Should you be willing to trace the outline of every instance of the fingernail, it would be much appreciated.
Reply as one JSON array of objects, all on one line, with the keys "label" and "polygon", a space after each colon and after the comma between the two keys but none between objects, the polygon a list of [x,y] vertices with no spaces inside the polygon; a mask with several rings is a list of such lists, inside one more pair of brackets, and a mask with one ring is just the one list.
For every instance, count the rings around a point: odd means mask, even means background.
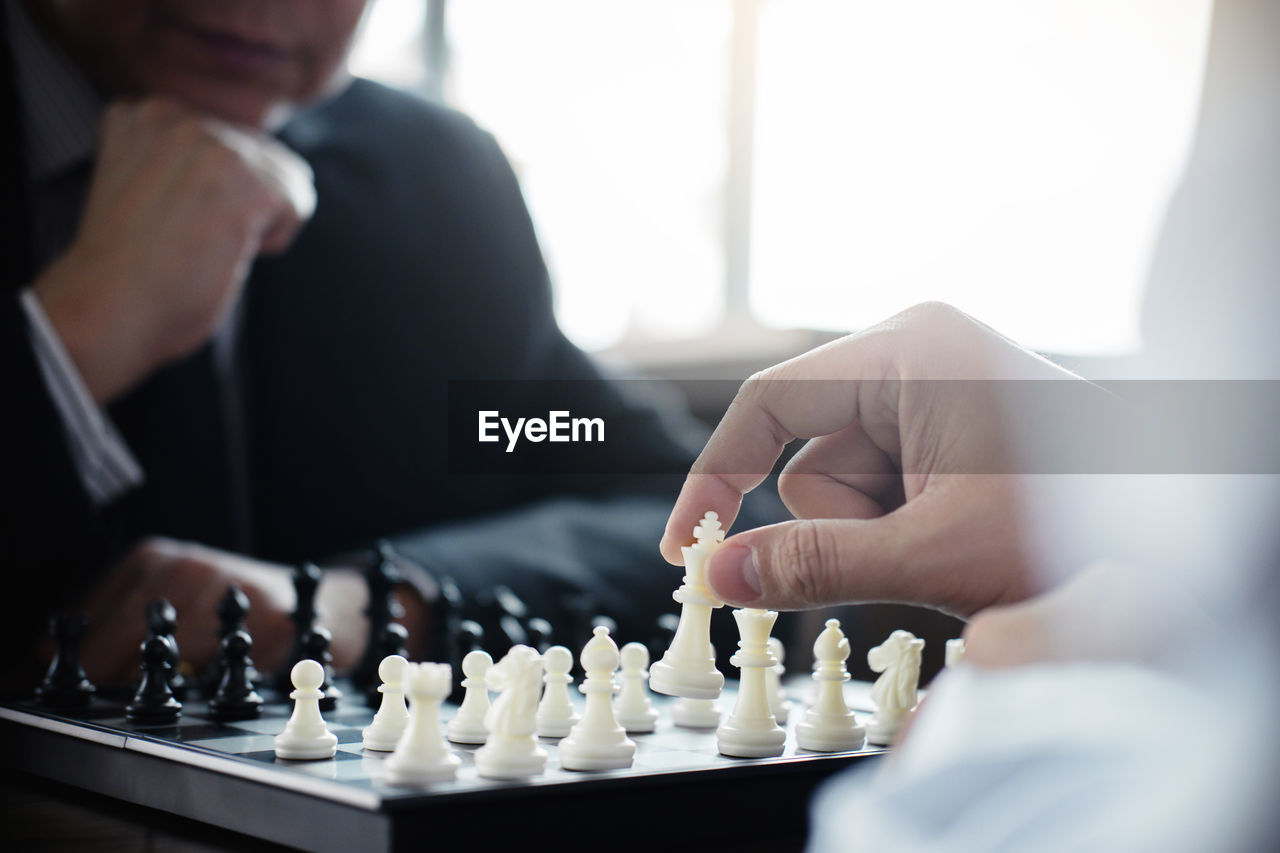
[{"label": "fingernail", "polygon": [[723,600],[741,603],[753,602],[762,595],[762,586],[753,548],[742,545],[725,545],[712,555],[707,566],[707,579],[714,593]]}]

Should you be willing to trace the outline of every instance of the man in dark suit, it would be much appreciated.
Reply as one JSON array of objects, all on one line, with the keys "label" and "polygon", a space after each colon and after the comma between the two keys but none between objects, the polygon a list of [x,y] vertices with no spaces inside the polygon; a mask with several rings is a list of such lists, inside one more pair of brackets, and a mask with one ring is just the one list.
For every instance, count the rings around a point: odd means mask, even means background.
[{"label": "man in dark suit", "polygon": [[[644,639],[679,578],[660,567],[655,544],[694,446],[659,409],[630,399],[561,334],[553,318],[547,275],[515,177],[493,139],[460,114],[343,74],[343,59],[366,0],[215,2],[50,3],[5,4],[6,89],[3,133],[18,153],[6,159],[4,206],[13,225],[4,247],[0,329],[6,409],[5,513],[0,521],[7,644],[30,642],[51,609],[84,603],[90,621],[84,661],[97,679],[126,678],[142,632],[145,602],[164,595],[178,605],[183,654],[197,662],[213,654],[216,599],[235,581],[250,594],[256,660],[278,664],[288,642],[292,592],[286,564],[335,557],[321,590],[339,666],[360,652],[364,587],[353,558],[380,537],[393,537],[408,581],[399,593],[416,654],[437,654],[445,601],[439,584],[456,584],[466,615],[493,622],[493,613],[474,609],[500,584],[566,632],[571,611],[611,614],[629,638]],[[505,380],[502,400],[518,408],[568,390],[626,441],[602,444],[586,465],[486,471],[451,468],[451,452],[471,438],[450,433],[447,415],[475,424],[475,415],[450,410],[450,380]],[[296,181],[308,166],[314,175],[314,218]]]}]

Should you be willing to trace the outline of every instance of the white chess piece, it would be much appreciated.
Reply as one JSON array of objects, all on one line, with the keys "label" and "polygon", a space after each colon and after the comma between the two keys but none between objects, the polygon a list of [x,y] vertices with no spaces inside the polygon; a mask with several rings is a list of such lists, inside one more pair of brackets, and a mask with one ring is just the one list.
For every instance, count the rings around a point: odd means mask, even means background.
[{"label": "white chess piece", "polygon": [[363,745],[365,749],[377,751],[393,751],[408,725],[410,716],[405,699],[404,681],[409,662],[401,655],[391,655],[384,658],[379,665],[378,674],[382,683],[378,689],[382,696],[379,708],[371,724],[363,730]]},{"label": "white chess piece", "polygon": [[779,661],[776,666],[766,669],[766,682],[769,693],[770,708],[779,725],[785,725],[789,717],[790,703],[782,686],[782,678],[785,674],[785,648],[781,640],[776,637],[770,637],[768,643],[769,652]]},{"label": "white chess piece", "polygon": [[838,619],[828,619],[814,646],[816,665],[813,676],[818,688],[817,701],[806,711],[803,721],[796,727],[797,747],[818,752],[830,752],[860,749],[865,741],[865,730],[858,725],[854,714],[848,707],[843,694],[843,686],[850,678],[845,663],[850,654],[850,643],[841,630]]},{"label": "white chess piece", "polygon": [[713,729],[719,726],[722,718],[722,711],[717,700],[679,698],[671,706],[671,716],[673,724],[682,728],[701,729]]},{"label": "white chess piece", "polygon": [[874,718],[866,727],[868,742],[879,745],[891,744],[917,702],[917,694],[924,642],[905,630],[894,630],[885,642],[869,651],[868,662],[872,670],[881,674],[872,687],[871,698],[876,707]]},{"label": "white chess piece", "polygon": [[473,650],[462,658],[461,667],[464,677],[461,683],[465,690],[462,702],[454,716],[449,722],[446,730],[449,741],[464,744],[484,744],[489,734],[485,719],[491,705],[487,683],[487,674],[493,662],[489,654],[481,650]]},{"label": "white chess piece", "polygon": [[568,687],[573,681],[570,673],[573,663],[572,652],[566,647],[557,645],[548,648],[544,653],[544,691],[536,715],[537,733],[540,737],[561,738],[567,736],[580,717],[572,703]]},{"label": "white chess piece", "polygon": [[[693,699],[681,697],[670,705],[671,722],[677,727],[699,730],[716,729],[724,717],[719,699]],[[717,656],[713,645],[712,652],[713,657]]]},{"label": "white chess piece", "polygon": [[278,758],[294,760],[315,760],[332,758],[336,753],[337,737],[329,731],[320,711],[319,702],[324,695],[320,688],[324,681],[324,669],[318,661],[304,659],[295,664],[290,675],[294,689],[289,696],[295,702],[292,714],[284,729],[274,740],[275,753]]},{"label": "white chess piece", "polygon": [[757,609],[741,609],[732,611],[740,633],[739,649],[730,660],[740,669],[739,688],[734,708],[729,717],[716,731],[717,746],[721,754],[737,757],[767,757],[780,755],[784,751],[786,735],[771,712],[765,674],[767,668],[777,665],[777,660],[768,650],[769,633],[777,617],[777,612]]},{"label": "white chess piece", "polygon": [[630,767],[634,761],[636,746],[626,735],[626,730],[617,722],[611,700],[617,688],[614,676],[621,655],[606,626],[597,626],[579,657],[586,675],[579,691],[586,695],[586,706],[582,718],[559,745],[560,766],[570,770],[604,770]]},{"label": "white chess piece", "polygon": [[410,721],[393,753],[386,763],[386,779],[391,784],[405,786],[418,786],[455,778],[461,759],[450,750],[443,735],[440,719],[441,704],[450,692],[452,684],[452,667],[445,663],[418,663],[409,668],[406,678],[406,686],[410,700]]},{"label": "white chess piece", "polygon": [[712,610],[723,606],[723,602],[716,598],[705,585],[704,573],[706,560],[722,543],[725,535],[715,512],[708,512],[694,530],[695,544],[681,548],[685,563],[685,573],[682,584],[673,594],[673,598],[683,606],[674,639],[662,659],[650,669],[650,688],[659,693],[693,699],[717,699],[723,687],[724,676],[716,667],[710,641],[710,619]]},{"label": "white chess piece", "polygon": [[618,721],[628,733],[645,733],[654,731],[658,715],[649,697],[647,687],[649,655],[648,650],[642,643],[630,642],[623,646],[620,653],[621,672],[619,678],[621,687],[615,701],[615,714]]},{"label": "white chess piece", "polygon": [[955,638],[946,640],[945,649],[945,666],[949,668],[957,665],[962,661],[965,653],[965,640],[962,638]]},{"label": "white chess piece", "polygon": [[490,668],[486,677],[488,685],[499,694],[485,718],[490,733],[486,743],[474,754],[478,774],[484,778],[503,779],[522,779],[544,772],[548,755],[536,742],[536,712],[541,688],[542,658],[534,648],[517,644],[499,661]]}]

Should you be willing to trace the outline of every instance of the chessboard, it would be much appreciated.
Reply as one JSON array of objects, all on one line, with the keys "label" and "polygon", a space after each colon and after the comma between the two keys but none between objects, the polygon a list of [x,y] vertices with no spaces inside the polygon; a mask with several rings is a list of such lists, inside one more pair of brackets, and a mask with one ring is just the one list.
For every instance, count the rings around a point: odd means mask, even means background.
[{"label": "chessboard", "polygon": [[[276,758],[272,742],[289,718],[292,703],[270,694],[259,718],[231,723],[215,723],[201,699],[188,700],[176,725],[136,725],[125,720],[126,697],[97,696],[86,709],[51,710],[33,702],[0,702],[0,755],[16,770],[277,843],[310,850],[401,851],[443,841],[475,845],[477,849],[707,849],[740,839],[761,850],[773,839],[794,843],[804,838],[810,794],[829,775],[886,751],[872,746],[844,753],[810,753],[796,749],[794,727],[803,714],[803,696],[813,683],[805,677],[784,682],[792,703],[785,753],[774,758],[740,759],[718,754],[715,731],[680,728],[670,721],[671,698],[654,696],[660,718],[654,733],[629,735],[638,744],[633,767],[623,770],[580,772],[560,768],[555,739],[538,739],[549,755],[546,772],[521,782],[479,778],[474,765],[475,746],[451,745],[463,762],[455,780],[415,789],[394,786],[385,781],[384,766],[389,754],[362,749],[362,732],[375,713],[355,698],[324,714],[339,743],[336,758],[318,761],[287,761]],[[869,714],[866,683],[847,684],[850,708]],[[726,716],[734,705],[734,681],[729,681],[719,702]],[[441,717],[447,722],[457,707],[446,703]]]}]

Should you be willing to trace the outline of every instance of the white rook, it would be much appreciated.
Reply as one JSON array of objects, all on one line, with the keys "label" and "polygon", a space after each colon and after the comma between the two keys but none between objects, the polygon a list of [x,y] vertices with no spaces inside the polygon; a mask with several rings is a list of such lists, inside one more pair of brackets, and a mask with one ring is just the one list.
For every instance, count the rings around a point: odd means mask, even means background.
[{"label": "white rook", "polygon": [[411,665],[406,674],[406,687],[410,700],[410,720],[393,753],[386,763],[386,779],[392,784],[404,786],[418,786],[454,779],[462,760],[449,749],[442,730],[440,708],[452,685],[452,670],[450,664],[429,662]]}]

